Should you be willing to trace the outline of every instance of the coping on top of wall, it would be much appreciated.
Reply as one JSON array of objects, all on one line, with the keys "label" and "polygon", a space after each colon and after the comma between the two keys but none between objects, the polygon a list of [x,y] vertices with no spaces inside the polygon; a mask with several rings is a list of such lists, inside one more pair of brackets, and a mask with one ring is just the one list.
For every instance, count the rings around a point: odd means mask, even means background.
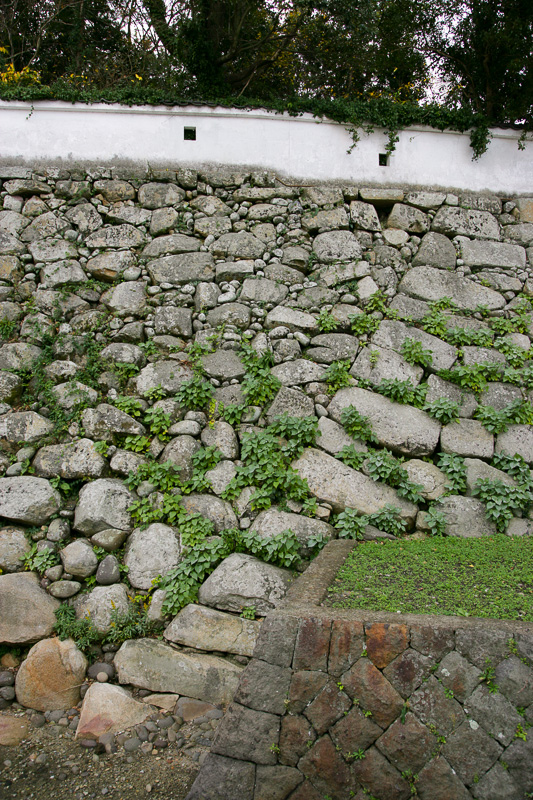
[{"label": "coping on top of wall", "polygon": [[392,156],[386,153],[387,134],[383,128],[367,135],[361,130],[358,145],[348,154],[352,141],[347,126],[327,120],[321,121],[309,114],[293,117],[261,109],[247,110],[195,106],[169,107],[70,104],[58,101],[41,101],[34,103],[0,101],[0,163],[33,163],[37,162],[164,165],[219,165],[274,170],[282,175],[307,182],[340,181],[495,192],[512,195],[529,194],[533,191],[533,142],[527,142],[523,151],[518,150],[519,131],[494,129],[488,150],[478,161],[473,161],[468,134],[415,126],[399,132],[399,140]]}]

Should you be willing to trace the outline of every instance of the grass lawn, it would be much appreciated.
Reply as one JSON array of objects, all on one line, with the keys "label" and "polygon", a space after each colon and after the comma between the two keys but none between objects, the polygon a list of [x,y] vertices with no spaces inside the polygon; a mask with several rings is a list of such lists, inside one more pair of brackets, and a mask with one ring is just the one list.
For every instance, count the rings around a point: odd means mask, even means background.
[{"label": "grass lawn", "polygon": [[452,537],[360,543],[345,561],[328,593],[327,605],[337,608],[353,608],[406,613],[452,615],[533,621],[533,537],[508,537],[502,534],[490,538],[464,539]]}]

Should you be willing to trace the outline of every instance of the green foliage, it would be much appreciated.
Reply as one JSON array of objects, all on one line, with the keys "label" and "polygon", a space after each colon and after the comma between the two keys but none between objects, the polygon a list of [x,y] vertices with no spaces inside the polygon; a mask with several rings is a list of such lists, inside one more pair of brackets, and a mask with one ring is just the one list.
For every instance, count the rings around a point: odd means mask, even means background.
[{"label": "green foliage", "polygon": [[157,356],[159,352],[157,346],[152,340],[147,340],[149,341],[139,343],[138,345],[143,352],[145,356]]},{"label": "green foliage", "polygon": [[531,321],[531,305],[530,301],[524,298],[519,305],[515,307],[513,316],[509,318],[501,317],[495,317],[490,320],[490,326],[493,331],[500,336],[504,336],[511,333],[516,332],[523,334],[527,334]]},{"label": "green foliage", "polygon": [[451,484],[452,491],[456,493],[463,493],[467,489],[466,477],[467,473],[463,458],[454,454],[441,453],[438,458],[437,465],[446,475]]},{"label": "green foliage", "polygon": [[240,615],[241,618],[251,620],[256,620],[256,609],[253,605],[251,606],[243,606]]},{"label": "green foliage", "polygon": [[399,509],[387,503],[386,506],[378,511],[368,516],[369,525],[370,524],[385,532],[395,536],[402,536],[405,532],[408,524],[401,518]]},{"label": "green foliage", "polygon": [[160,441],[165,442],[170,439],[169,429],[172,425],[171,417],[160,408],[157,407],[153,407],[148,409],[144,417],[144,423],[149,426],[151,433],[159,438]]},{"label": "green foliage", "polygon": [[495,364],[477,364],[473,365],[459,365],[447,370],[440,370],[438,373],[439,377],[457,384],[463,388],[478,394],[486,387],[488,381],[500,380],[502,376],[502,371],[499,365]]},{"label": "green foliage", "polygon": [[206,477],[206,473],[217,465],[222,458],[221,452],[214,446],[202,447],[192,455],[193,477],[181,487],[184,494],[189,494],[192,492],[199,492],[206,491],[210,486],[208,479]]},{"label": "green foliage", "polygon": [[422,318],[420,325],[425,332],[443,339],[446,338],[447,332],[447,323],[449,319],[448,315],[444,314],[439,308],[432,304],[429,313]]},{"label": "green foliage", "polygon": [[166,392],[164,388],[160,385],[152,388],[146,391],[145,394],[146,399],[151,402],[154,403],[166,397]]},{"label": "green foliage", "polygon": [[335,519],[334,526],[338,533],[338,538],[343,538],[361,540],[363,539],[364,530],[368,523],[368,519],[366,515],[362,515],[355,509],[351,508],[347,508],[337,515]]},{"label": "green foliage", "polygon": [[498,453],[493,456],[492,465],[496,468],[504,471],[516,480],[518,484],[527,487],[531,487],[533,480],[529,466],[525,459],[518,454],[510,455],[503,453]]},{"label": "green foliage", "polygon": [[531,505],[532,499],[529,487],[518,486],[514,487],[504,484],[501,480],[481,479],[477,480],[472,493],[478,496],[484,504],[487,517],[495,524],[498,532],[504,533],[510,520],[518,513],[527,511]]},{"label": "green foliage", "polygon": [[294,459],[298,457],[305,448],[315,444],[318,435],[318,420],[315,416],[309,417],[292,417],[286,414],[275,416],[273,421],[268,428],[269,433],[282,437],[287,440],[287,444],[283,446],[284,453],[288,459]]},{"label": "green foliage", "polygon": [[324,333],[328,333],[334,331],[337,327],[337,322],[331,313],[331,312],[325,309],[322,309],[317,319],[317,324],[320,331]]},{"label": "green foliage", "polygon": [[37,543],[32,545],[30,549],[23,557],[22,562],[26,571],[36,571],[41,575],[49,568],[54,566],[59,563],[59,558],[56,552],[46,547],[38,549]]},{"label": "green foliage", "polygon": [[489,347],[493,344],[494,332],[489,328],[471,329],[473,328],[454,327],[446,330],[444,337],[448,343],[458,347],[468,346]]},{"label": "green foliage", "polygon": [[139,372],[140,368],[134,364],[130,363],[120,363],[118,362],[111,365],[110,369],[117,377],[122,387],[124,387],[129,379],[136,376]]},{"label": "green foliage", "polygon": [[424,410],[431,416],[444,425],[446,425],[456,421],[459,419],[459,404],[456,402],[444,397],[440,397],[432,402],[425,405]]},{"label": "green foliage", "polygon": [[183,544],[188,547],[193,548],[210,536],[214,534],[215,531],[213,522],[199,514],[192,514],[186,515],[185,512],[183,516],[179,521],[179,526],[180,534]]},{"label": "green foliage", "polygon": [[18,326],[16,320],[11,320],[5,317],[0,320],[0,340],[8,341],[13,335],[17,329]]},{"label": "green foliage", "polygon": [[339,390],[348,386],[353,382],[349,372],[351,366],[350,361],[335,361],[328,367],[324,375],[324,381],[328,384],[328,389],[332,394]]},{"label": "green foliage", "polygon": [[247,406],[246,402],[241,404],[230,404],[222,408],[221,413],[222,418],[232,426],[239,425],[241,422],[244,415],[247,410]]},{"label": "green foliage", "polygon": [[427,392],[427,384],[421,384],[415,387],[409,380],[389,379],[383,379],[374,390],[393,401],[398,403],[412,405],[418,408],[422,407],[425,401],[425,397]]},{"label": "green foliage", "polygon": [[485,683],[490,693],[497,693],[500,687],[494,682],[495,674],[495,670],[489,658],[485,658],[485,667],[480,676],[479,677],[479,681]]},{"label": "green foliage", "polygon": [[514,344],[506,338],[501,337],[494,340],[494,347],[505,356],[506,359],[512,368],[520,369],[530,357],[530,352],[527,350]]},{"label": "green foliage", "polygon": [[425,521],[431,535],[436,536],[443,536],[445,532],[447,521],[444,513],[432,506],[427,511],[425,515]]},{"label": "green foliage", "polygon": [[368,455],[366,451],[357,451],[354,445],[345,445],[336,457],[348,466],[354,469],[359,470],[365,461]]},{"label": "green foliage", "polygon": [[387,298],[381,289],[372,294],[365,304],[365,313],[371,313],[376,312],[384,314],[387,310]]},{"label": "green foliage", "polygon": [[295,534],[290,529],[279,532],[271,537],[262,538],[249,529],[241,532],[237,540],[237,550],[246,552],[257,557],[262,560],[286,568],[292,568],[298,562],[300,544]]},{"label": "green foliage", "polygon": [[271,402],[279,390],[281,383],[270,371],[273,361],[272,352],[266,351],[260,355],[247,343],[243,343],[241,357],[247,369],[242,383],[242,391],[249,405],[263,406]]},{"label": "green foliage", "polygon": [[214,395],[214,388],[210,382],[206,381],[200,373],[196,372],[193,378],[181,384],[175,396],[176,401],[182,406],[190,410],[201,410],[206,408]]},{"label": "green foliage", "polygon": [[75,609],[69,605],[63,602],[55,612],[56,622],[54,626],[54,630],[62,641],[69,638],[73,639],[77,647],[83,652],[87,652],[93,644],[99,640],[100,636],[97,630],[88,616],[77,620]]},{"label": "green foliage", "polygon": [[111,611],[110,626],[109,632],[105,636],[105,643],[109,644],[118,645],[130,639],[143,638],[151,635],[155,630],[157,624],[147,618],[147,604],[144,597],[137,595],[133,600],[128,603],[128,607],[126,612],[120,612],[115,608]]},{"label": "green foliage", "polygon": [[371,428],[369,418],[360,414],[355,407],[350,405],[342,410],[341,417],[341,423],[345,430],[352,438],[364,441],[377,442]]},{"label": "green foliage", "polygon": [[143,408],[141,402],[136,398],[127,396],[119,395],[112,402],[118,409],[135,418],[140,418],[143,413]]},{"label": "green foliage", "polygon": [[163,493],[167,493],[175,488],[179,488],[181,484],[180,477],[180,471],[172,462],[168,461],[163,463],[151,462],[140,464],[134,472],[130,472],[125,482],[129,489],[136,489],[143,482],[147,481],[153,484],[157,490]]},{"label": "green foliage", "polygon": [[503,381],[517,385],[529,390],[533,389],[533,363],[529,362],[519,369],[512,367],[505,369],[502,378]]},{"label": "green foliage", "polygon": [[420,341],[410,338],[406,338],[402,344],[401,353],[407,362],[413,365],[419,365],[425,368],[427,368],[431,366],[433,359],[432,352],[428,349],[424,348]]},{"label": "green foliage", "polygon": [[489,432],[496,434],[506,431],[511,424],[529,424],[533,423],[533,408],[530,403],[520,399],[518,399],[503,409],[497,410],[491,406],[478,406],[474,413],[474,417],[480,421]]},{"label": "green foliage", "polygon": [[349,320],[353,334],[357,336],[370,335],[374,333],[378,328],[380,324],[380,320],[378,317],[365,313],[349,315]]},{"label": "green foliage", "polygon": [[420,493],[422,487],[410,481],[408,474],[399,461],[388,450],[384,449],[379,451],[375,451],[369,454],[365,464],[365,470],[370,477],[376,481],[382,481],[397,490],[398,494],[415,503],[422,502],[423,499]]},{"label": "green foliage", "polygon": [[150,447],[151,441],[147,436],[133,435],[129,435],[124,438],[122,445],[124,449],[137,453],[146,453]]},{"label": "green foliage", "polygon": [[443,536],[431,536],[424,540],[406,539],[360,543],[347,558],[330,590],[330,603],[336,607],[419,614],[440,614],[502,619],[533,620],[533,596],[529,591],[533,566],[533,551],[529,537],[496,536],[477,539]]}]

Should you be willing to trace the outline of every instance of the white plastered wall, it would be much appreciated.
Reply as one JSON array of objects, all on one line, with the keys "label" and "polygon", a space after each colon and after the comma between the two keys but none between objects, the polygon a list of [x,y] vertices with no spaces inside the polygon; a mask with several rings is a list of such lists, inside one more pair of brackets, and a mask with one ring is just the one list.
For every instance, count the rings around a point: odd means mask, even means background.
[{"label": "white plastered wall", "polygon": [[[533,142],[527,142],[524,151],[517,148],[517,131],[494,129],[488,150],[478,161],[473,161],[468,135],[415,126],[399,133],[399,141],[387,166],[379,166],[379,155],[385,153],[387,138],[382,128],[367,136],[360,130],[360,141],[350,153],[346,152],[353,142],[346,126],[330,122],[321,122],[309,115],[294,117],[258,109],[251,111],[198,106],[166,107],[67,104],[62,102],[40,101],[33,105],[20,102],[0,102],[0,164],[61,164],[84,163],[163,166],[208,165],[243,167],[273,171],[282,176],[308,182],[340,182],[433,187],[504,193],[513,196],[533,193]],[[184,127],[195,128],[196,141],[184,140]]]}]

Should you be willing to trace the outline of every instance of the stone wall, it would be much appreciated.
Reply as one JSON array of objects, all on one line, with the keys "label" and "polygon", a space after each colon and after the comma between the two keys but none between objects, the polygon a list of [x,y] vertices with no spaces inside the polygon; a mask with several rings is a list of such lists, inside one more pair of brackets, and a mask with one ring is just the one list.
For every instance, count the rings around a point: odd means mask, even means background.
[{"label": "stone wall", "polygon": [[[533,788],[533,749],[524,732],[533,721],[533,626],[522,623],[468,620],[458,618],[335,611],[324,607],[320,601],[353,544],[332,541],[290,591],[283,604],[265,620],[253,657],[243,674],[236,695],[187,800],[259,800],[324,800],[368,799],[405,800],[414,795],[424,800],[523,800]],[[492,678],[484,681],[488,664],[493,669]]]},{"label": "stone wall", "polygon": [[[0,644],[22,646],[26,660],[3,662],[0,705],[49,710],[79,702],[79,685],[85,680],[80,737],[105,748],[112,745],[92,721],[121,698],[127,712],[131,698],[115,686],[113,696],[92,682],[98,674],[174,708],[175,694],[223,708],[232,697],[251,658],[263,617],[282,601],[298,569],[302,573],[322,545],[339,535],[338,514],[349,508],[365,519],[363,538],[390,537],[399,526],[408,535],[424,537],[437,517],[444,535],[453,536],[532,535],[528,483],[533,454],[529,400],[533,385],[530,368],[533,222],[533,199],[363,186],[290,186],[263,172],[217,170],[69,170],[15,167],[0,171],[0,468]],[[495,521],[475,494],[480,478],[523,488],[507,526]],[[53,635],[57,609],[92,623],[97,638],[86,659],[72,641],[63,644]],[[112,627],[138,607],[140,622],[159,625],[164,642],[145,635],[114,642]],[[172,598],[184,588],[177,577],[154,591],[153,580],[207,563],[188,595]],[[409,481],[408,497],[375,466],[376,453]],[[273,544],[292,530],[292,551],[271,564]],[[350,406],[359,414],[359,430],[342,427]],[[438,418],[443,407],[456,409],[449,419]],[[111,719],[108,731],[121,730],[120,721]],[[395,519],[393,533],[381,513]]]}]

